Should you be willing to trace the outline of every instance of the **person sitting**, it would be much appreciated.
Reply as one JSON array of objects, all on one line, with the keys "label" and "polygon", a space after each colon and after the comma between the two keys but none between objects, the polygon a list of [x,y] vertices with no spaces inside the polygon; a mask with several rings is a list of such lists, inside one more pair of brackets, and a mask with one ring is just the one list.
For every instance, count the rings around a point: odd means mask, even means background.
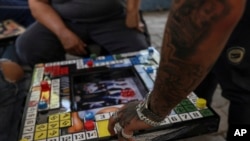
[{"label": "person sitting", "polygon": [[0,59],[0,113],[1,111],[0,120],[1,124],[0,125],[0,140],[3,141],[16,141],[19,133],[19,129],[22,116],[23,106],[28,89],[27,84],[26,86],[27,79],[25,79],[25,77],[24,72],[20,65],[8,59],[2,59],[4,58]]},{"label": "person sitting", "polygon": [[[0,119],[0,141],[17,141],[20,129],[20,123],[22,118],[23,108],[27,94],[29,89],[29,85],[31,80],[31,73],[23,69],[22,65],[19,65],[20,61],[16,54],[16,51],[14,46],[15,38],[5,38],[0,40],[0,114],[1,112]],[[28,5],[27,0],[0,0],[0,22],[6,21],[8,20],[12,20],[24,27],[28,27],[32,23],[35,21],[31,14]]]},{"label": "person sitting", "polygon": [[[90,55],[88,46],[92,44],[96,44],[100,46],[109,54],[116,54],[141,50],[146,49],[149,45],[143,32],[140,22],[139,8],[140,0],[103,0],[99,1],[87,0],[76,0],[72,1],[66,0],[29,0],[30,9],[36,21],[36,22],[29,27],[24,34],[18,37],[16,43],[17,53],[20,58],[21,62],[27,65],[32,66],[38,63],[57,61],[65,59],[65,53],[79,56]],[[47,14],[43,14],[45,10]]]}]

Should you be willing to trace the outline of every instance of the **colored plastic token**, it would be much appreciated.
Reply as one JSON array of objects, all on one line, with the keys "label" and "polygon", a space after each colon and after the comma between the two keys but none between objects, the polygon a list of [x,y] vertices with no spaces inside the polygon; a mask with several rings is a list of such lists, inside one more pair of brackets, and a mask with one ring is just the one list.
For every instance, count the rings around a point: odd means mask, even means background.
[{"label": "colored plastic token", "polygon": [[94,122],[95,121],[89,120],[84,123],[84,127],[87,131],[94,130],[95,127]]},{"label": "colored plastic token", "polygon": [[151,67],[147,67],[146,70],[147,73],[153,73],[154,71],[155,70]]},{"label": "colored plastic token", "polygon": [[45,101],[39,101],[38,105],[38,109],[42,109],[40,110],[45,109],[49,106],[48,105]]},{"label": "colored plastic token", "polygon": [[93,60],[88,60],[86,64],[87,64],[88,67],[92,67],[94,64]]},{"label": "colored plastic token", "polygon": [[206,103],[207,103],[205,99],[203,98],[198,98],[196,101],[196,107],[200,109],[202,109],[206,107]]},{"label": "colored plastic token", "polygon": [[90,120],[94,120],[95,118],[94,113],[92,112],[87,112],[85,115],[85,120],[88,120],[86,121]]},{"label": "colored plastic token", "polygon": [[97,58],[97,55],[96,54],[92,54],[91,53],[90,58],[95,59]]},{"label": "colored plastic token", "polygon": [[126,97],[131,97],[135,96],[135,92],[131,89],[126,89],[121,91],[121,96]]}]

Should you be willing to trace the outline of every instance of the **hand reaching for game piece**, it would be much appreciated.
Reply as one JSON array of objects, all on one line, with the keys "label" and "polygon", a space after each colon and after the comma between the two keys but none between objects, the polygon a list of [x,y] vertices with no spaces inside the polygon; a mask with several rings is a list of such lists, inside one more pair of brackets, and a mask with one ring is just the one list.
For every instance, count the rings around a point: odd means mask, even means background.
[{"label": "hand reaching for game piece", "polygon": [[111,135],[115,135],[115,130],[117,131],[118,139],[118,141],[134,141],[133,135],[134,131],[136,131],[150,128],[152,126],[150,126],[143,121],[139,119],[138,114],[137,116],[136,106],[138,105],[139,101],[134,101],[136,102],[131,102],[122,107],[119,111],[115,112],[111,118],[110,117],[109,122],[108,129]]},{"label": "hand reaching for game piece", "polygon": [[86,44],[74,33],[67,29],[65,30],[63,30],[60,35],[57,35],[60,37],[58,37],[62,44],[66,52],[71,54],[74,55],[78,55],[78,56],[87,54],[86,49],[85,51]]}]

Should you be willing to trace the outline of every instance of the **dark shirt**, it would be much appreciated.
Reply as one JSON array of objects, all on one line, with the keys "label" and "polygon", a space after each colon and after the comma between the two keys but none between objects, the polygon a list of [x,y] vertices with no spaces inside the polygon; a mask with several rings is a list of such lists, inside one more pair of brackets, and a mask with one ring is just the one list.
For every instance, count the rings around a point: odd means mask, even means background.
[{"label": "dark shirt", "polygon": [[126,0],[51,0],[53,6],[57,12],[61,15],[63,19],[79,22],[96,22],[108,20],[118,18],[124,16],[125,10]]}]

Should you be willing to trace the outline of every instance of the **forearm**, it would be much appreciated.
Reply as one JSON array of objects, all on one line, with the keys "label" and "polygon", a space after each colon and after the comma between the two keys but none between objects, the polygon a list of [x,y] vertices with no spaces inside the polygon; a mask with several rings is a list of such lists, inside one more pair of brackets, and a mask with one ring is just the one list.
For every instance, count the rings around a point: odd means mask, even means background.
[{"label": "forearm", "polygon": [[61,18],[51,6],[49,3],[49,0],[29,0],[29,4],[32,14],[36,20],[45,26],[58,36],[66,29],[67,29]]},{"label": "forearm", "polygon": [[241,16],[244,9],[245,0],[238,1],[232,0],[210,0],[206,1],[184,0],[175,0],[172,6],[165,30],[163,43],[161,53],[161,59],[155,84],[149,104],[152,111],[158,115],[165,116],[182,100],[192,91],[194,90],[210,70],[213,65],[220,54],[228,38]]},{"label": "forearm", "polygon": [[140,0],[127,0],[127,12],[138,12],[140,8]]}]

